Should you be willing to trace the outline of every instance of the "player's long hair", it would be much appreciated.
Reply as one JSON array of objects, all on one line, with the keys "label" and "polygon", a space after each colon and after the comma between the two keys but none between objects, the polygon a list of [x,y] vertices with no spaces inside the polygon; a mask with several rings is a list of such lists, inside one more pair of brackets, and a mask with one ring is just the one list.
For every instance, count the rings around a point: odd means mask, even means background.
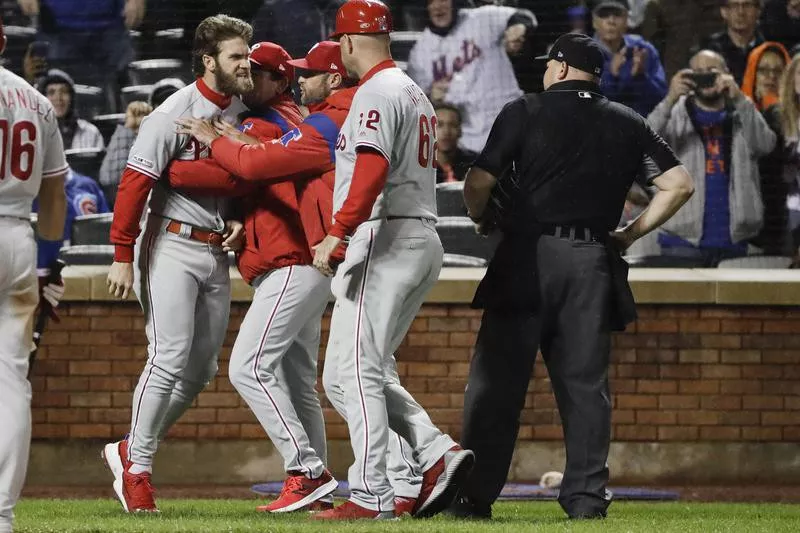
[{"label": "player's long hair", "polygon": [[800,141],[800,96],[795,81],[798,68],[800,68],[800,54],[796,54],[785,70],[780,85],[781,120],[784,137],[788,140]]},{"label": "player's long hair", "polygon": [[219,42],[239,37],[249,45],[253,35],[253,29],[251,25],[240,19],[226,15],[220,14],[205,18],[197,27],[194,38],[192,54],[192,68],[194,75],[200,77],[205,73],[205,67],[203,61],[203,56],[207,55],[215,57],[219,54]]}]

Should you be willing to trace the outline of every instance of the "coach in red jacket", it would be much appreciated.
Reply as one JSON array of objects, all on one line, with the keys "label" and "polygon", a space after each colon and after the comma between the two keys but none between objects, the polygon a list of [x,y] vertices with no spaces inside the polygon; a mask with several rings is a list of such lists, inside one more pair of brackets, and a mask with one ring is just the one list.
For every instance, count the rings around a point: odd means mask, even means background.
[{"label": "coach in red jacket", "polygon": [[[313,247],[327,235],[332,225],[332,203],[335,163],[335,147],[340,129],[349,111],[356,89],[355,82],[346,78],[338,43],[325,41],[315,45],[304,59],[290,61],[292,65],[303,72],[299,80],[303,104],[308,106],[310,113],[301,124],[278,140],[251,145],[232,135],[219,136],[223,131],[200,121],[192,121],[192,133],[201,137],[203,142],[213,144],[212,155],[221,167],[190,179],[182,175],[171,174],[170,181],[174,187],[195,190],[200,189],[213,194],[241,194],[256,184],[293,183],[296,189],[302,223],[309,247]],[[413,509],[421,482],[418,469],[410,460],[411,448],[395,434],[390,441],[387,465],[391,482],[395,490],[395,513],[400,515]],[[333,260],[341,261],[345,252],[341,247]],[[334,384],[326,383],[326,390],[335,390]],[[329,392],[329,399],[335,403],[338,399]]]},{"label": "coach in red jacket", "polygon": [[[322,409],[315,389],[320,338],[320,318],[330,297],[330,281],[311,266],[311,255],[300,214],[297,184],[287,180],[261,184],[236,182],[212,160],[192,162],[175,162],[170,169],[170,186],[220,195],[235,196],[242,213],[245,232],[244,248],[236,258],[243,278],[256,289],[252,304],[243,320],[232,351],[229,370],[230,381],[252,409],[283,458],[287,477],[280,498],[258,510],[270,512],[288,512],[307,507],[322,509],[332,506],[332,494],[338,483],[326,469],[326,441]],[[290,56],[279,45],[260,42],[251,49],[250,62],[254,74],[255,90],[242,98],[251,110],[238,130],[216,122],[216,130],[242,143],[268,143],[296,131],[303,118],[292,99],[290,84],[295,75]],[[182,128],[190,128],[192,120],[180,122]]]}]

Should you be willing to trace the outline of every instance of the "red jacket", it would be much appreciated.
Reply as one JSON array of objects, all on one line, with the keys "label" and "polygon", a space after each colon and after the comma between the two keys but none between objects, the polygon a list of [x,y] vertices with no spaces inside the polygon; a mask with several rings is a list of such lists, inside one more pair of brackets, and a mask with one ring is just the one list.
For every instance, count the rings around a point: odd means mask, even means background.
[{"label": "red jacket", "polygon": [[[198,179],[191,182],[183,176],[170,174],[170,182],[174,187],[200,189],[212,194],[224,194],[233,190],[238,195],[252,188],[254,182],[269,182],[271,187],[278,185],[293,184],[299,204],[299,211],[308,248],[320,242],[328,233],[332,225],[332,208],[335,171],[335,147],[339,131],[350,109],[356,88],[339,90],[321,103],[310,107],[311,114],[296,128],[283,135],[280,139],[255,145],[248,145],[225,137],[215,140],[211,145],[213,159],[225,169],[196,175]],[[343,247],[334,254],[333,261],[340,261],[345,253]]]},{"label": "red jacket", "polygon": [[[232,196],[239,196],[245,234],[245,247],[237,256],[237,265],[244,280],[250,283],[259,276],[274,269],[297,264],[310,264],[312,260],[303,229],[295,185],[289,181],[272,183],[261,186],[244,182],[237,182],[212,159],[193,161],[174,161],[170,166],[170,183],[173,187],[205,192],[209,194]],[[303,120],[300,111],[289,96],[282,96],[264,114],[249,116],[242,123],[242,131],[264,143],[278,139],[295,128]]]}]

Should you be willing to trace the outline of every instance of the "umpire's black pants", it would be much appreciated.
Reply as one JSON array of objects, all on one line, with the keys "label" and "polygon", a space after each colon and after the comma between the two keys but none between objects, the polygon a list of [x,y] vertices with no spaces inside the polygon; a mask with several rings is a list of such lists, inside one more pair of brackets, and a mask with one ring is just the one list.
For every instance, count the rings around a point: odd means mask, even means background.
[{"label": "umpire's black pants", "polygon": [[570,517],[604,514],[612,496],[606,490],[608,479],[607,457],[609,450],[611,414],[608,381],[610,342],[609,316],[611,289],[608,255],[603,244],[541,236],[537,245],[538,281],[541,296],[540,305],[535,314],[485,309],[470,372],[465,398],[462,446],[476,452],[476,464],[470,479],[462,494],[476,504],[492,504],[498,496],[507,478],[519,427],[519,420],[537,352],[540,347],[548,370],[563,426],[566,448],[566,467],[558,501]]}]

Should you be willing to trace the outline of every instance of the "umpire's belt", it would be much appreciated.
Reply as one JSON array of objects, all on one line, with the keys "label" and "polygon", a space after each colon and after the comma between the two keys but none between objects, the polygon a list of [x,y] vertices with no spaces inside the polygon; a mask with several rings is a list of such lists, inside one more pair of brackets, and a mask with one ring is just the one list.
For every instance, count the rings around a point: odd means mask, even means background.
[{"label": "umpire's belt", "polygon": [[565,239],[590,242],[596,242],[601,243],[605,242],[607,238],[607,234],[585,226],[577,225],[562,225],[540,224],[541,234]]},{"label": "umpire's belt", "polygon": [[166,231],[180,236],[192,240],[219,247],[222,246],[224,239],[223,235],[219,233],[196,228],[189,225],[171,219],[166,226]]}]

